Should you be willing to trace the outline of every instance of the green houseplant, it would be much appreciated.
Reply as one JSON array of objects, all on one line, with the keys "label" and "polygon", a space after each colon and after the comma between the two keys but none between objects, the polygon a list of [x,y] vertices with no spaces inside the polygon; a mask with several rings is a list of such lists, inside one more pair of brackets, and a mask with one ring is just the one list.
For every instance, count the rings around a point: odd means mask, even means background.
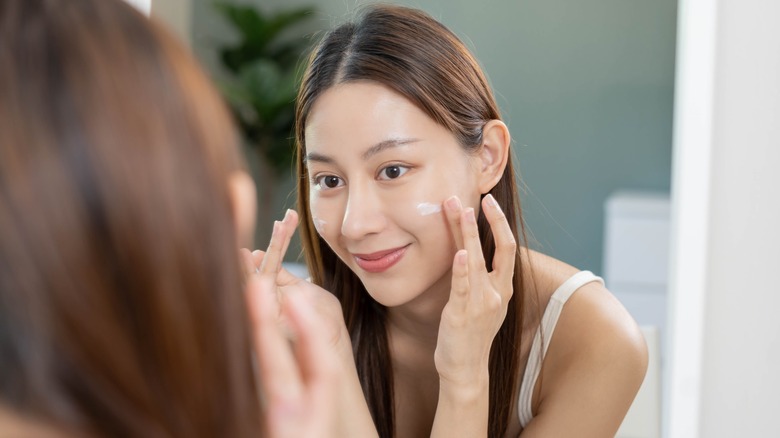
[{"label": "green houseplant", "polygon": [[220,82],[220,87],[232,111],[249,150],[255,154],[259,168],[255,175],[257,180],[260,208],[258,212],[258,225],[267,229],[270,218],[278,215],[270,208],[280,179],[291,174],[294,151],[292,137],[294,118],[294,103],[299,79],[298,67],[310,41],[301,34],[295,35],[289,31],[313,15],[313,8],[307,7],[287,10],[270,14],[250,5],[240,5],[227,2],[216,2],[215,7],[238,34],[237,41],[218,47],[219,59],[228,76]]}]

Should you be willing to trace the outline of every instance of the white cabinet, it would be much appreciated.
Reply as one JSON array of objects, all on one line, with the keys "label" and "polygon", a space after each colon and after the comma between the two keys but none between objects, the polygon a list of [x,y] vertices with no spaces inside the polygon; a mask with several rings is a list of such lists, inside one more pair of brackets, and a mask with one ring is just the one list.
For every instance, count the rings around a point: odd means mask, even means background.
[{"label": "white cabinet", "polygon": [[604,277],[607,286],[621,301],[640,325],[648,325],[657,326],[663,333],[666,317],[666,297],[668,270],[670,219],[669,195],[664,193],[620,191],[610,196],[605,203],[605,218]]},{"label": "white cabinet", "polygon": [[649,361],[646,378],[617,435],[618,438],[659,438],[661,434],[661,383],[663,372],[663,346],[661,341],[666,325],[666,307],[670,228],[670,212],[669,195],[665,193],[626,191],[619,191],[610,196],[605,204],[604,277],[607,287],[624,305],[641,327],[648,345]]}]

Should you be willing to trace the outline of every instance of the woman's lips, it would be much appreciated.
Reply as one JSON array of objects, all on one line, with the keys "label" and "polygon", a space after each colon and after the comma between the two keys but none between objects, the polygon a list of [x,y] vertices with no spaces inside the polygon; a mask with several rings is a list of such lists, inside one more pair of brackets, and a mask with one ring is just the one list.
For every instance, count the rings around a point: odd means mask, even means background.
[{"label": "woman's lips", "polygon": [[384,272],[397,263],[404,255],[408,245],[405,246],[376,252],[369,254],[352,254],[359,267],[367,272],[376,273]]}]

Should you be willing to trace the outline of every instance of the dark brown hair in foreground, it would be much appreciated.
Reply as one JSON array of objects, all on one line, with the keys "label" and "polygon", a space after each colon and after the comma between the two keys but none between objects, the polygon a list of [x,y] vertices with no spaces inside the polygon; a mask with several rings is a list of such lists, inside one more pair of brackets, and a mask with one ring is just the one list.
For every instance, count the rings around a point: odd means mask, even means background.
[{"label": "dark brown hair in foreground", "polygon": [[251,364],[250,344],[227,181],[231,172],[241,168],[234,130],[222,102],[187,51],[157,25],[119,0],[3,0],[0,4],[0,404],[11,412],[69,434],[120,437],[258,437],[259,412]]}]

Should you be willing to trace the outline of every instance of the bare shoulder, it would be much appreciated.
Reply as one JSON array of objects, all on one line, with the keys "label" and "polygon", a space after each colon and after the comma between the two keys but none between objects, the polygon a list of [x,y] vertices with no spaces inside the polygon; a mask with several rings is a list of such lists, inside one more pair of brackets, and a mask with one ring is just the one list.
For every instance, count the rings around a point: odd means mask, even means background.
[{"label": "bare shoulder", "polygon": [[[637,324],[618,300],[599,282],[594,281],[581,286],[566,302],[552,336],[548,350],[542,365],[542,374],[535,386],[533,408],[535,416],[524,432],[522,436],[544,435],[613,436],[631,404],[644,378],[647,367],[647,346]],[[531,263],[534,277],[540,288],[539,295],[542,300],[579,270],[555,259],[534,252]]]},{"label": "bare shoulder", "polygon": [[[561,349],[573,354],[582,351],[590,351],[596,347],[625,348],[638,347],[640,353],[644,352],[645,342],[640,330],[633,319],[624,307],[601,282],[593,281],[582,286],[573,294],[564,307],[559,320],[552,343],[561,345]],[[539,311],[543,312],[551,295],[565,282],[581,270],[561,261],[538,252],[529,251],[525,263],[531,284],[528,289],[539,297],[540,305]]]},{"label": "bare shoulder", "polygon": [[620,302],[599,282],[591,282],[579,288],[571,297],[563,308],[550,349],[556,343],[555,350],[549,352],[560,355],[561,359],[570,359],[572,364],[595,365],[614,371],[622,367],[627,367],[627,371],[635,370],[641,382],[646,368],[647,354],[646,342],[636,323]]}]

